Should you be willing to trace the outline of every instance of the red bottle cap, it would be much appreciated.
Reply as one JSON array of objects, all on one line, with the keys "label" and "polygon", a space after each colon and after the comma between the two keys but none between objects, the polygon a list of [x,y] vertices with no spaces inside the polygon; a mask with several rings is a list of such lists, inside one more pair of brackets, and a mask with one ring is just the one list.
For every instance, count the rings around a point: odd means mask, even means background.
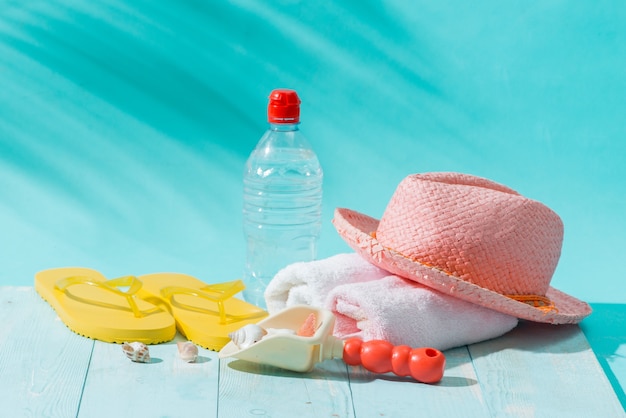
[{"label": "red bottle cap", "polygon": [[301,102],[296,92],[297,91],[286,89],[274,89],[269,97],[268,114],[268,122],[276,124],[288,124],[299,123],[300,105]]}]

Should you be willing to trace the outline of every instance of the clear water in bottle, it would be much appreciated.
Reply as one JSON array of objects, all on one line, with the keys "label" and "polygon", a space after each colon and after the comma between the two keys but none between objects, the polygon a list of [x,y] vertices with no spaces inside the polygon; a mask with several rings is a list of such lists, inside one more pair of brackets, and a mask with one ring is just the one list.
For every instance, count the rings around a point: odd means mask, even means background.
[{"label": "clear water in bottle", "polygon": [[296,124],[272,124],[248,159],[244,174],[244,231],[247,243],[246,267],[244,274],[244,282],[247,288],[243,291],[245,300],[258,306],[265,307],[264,292],[269,282],[281,268],[298,261],[313,261],[316,257],[316,249],[321,227],[321,210],[323,173],[316,155],[298,129]]}]

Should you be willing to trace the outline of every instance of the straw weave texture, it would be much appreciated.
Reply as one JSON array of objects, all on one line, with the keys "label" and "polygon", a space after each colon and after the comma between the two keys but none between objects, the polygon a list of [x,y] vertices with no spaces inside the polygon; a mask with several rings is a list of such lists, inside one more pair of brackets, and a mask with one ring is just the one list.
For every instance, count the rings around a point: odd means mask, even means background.
[{"label": "straw weave texture", "polygon": [[[360,254],[381,268],[466,300],[522,318],[551,323],[575,323],[590,313],[589,305],[550,287],[550,282],[559,260],[563,237],[563,223],[558,215],[542,203],[525,197],[507,187],[483,178],[457,173],[429,173],[409,176],[402,181],[391,199],[380,221],[347,209],[337,209],[334,223],[341,236]],[[535,307],[512,299],[504,295],[525,295],[546,296],[559,305],[554,312],[541,311]]]}]

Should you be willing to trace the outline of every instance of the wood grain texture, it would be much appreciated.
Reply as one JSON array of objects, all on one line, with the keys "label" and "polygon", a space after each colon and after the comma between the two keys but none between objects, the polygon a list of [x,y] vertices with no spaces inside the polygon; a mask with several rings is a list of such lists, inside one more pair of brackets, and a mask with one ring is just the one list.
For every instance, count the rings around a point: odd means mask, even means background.
[{"label": "wood grain texture", "polygon": [[581,329],[589,342],[598,361],[614,390],[623,407],[626,408],[626,304],[602,304],[592,303],[593,314],[581,323]]},{"label": "wood grain texture", "polygon": [[125,417],[175,417],[187,414],[210,417],[217,415],[218,378],[219,364],[217,353],[200,348],[198,361],[194,363],[186,363],[180,359],[175,341],[182,340],[179,335],[173,342],[150,346],[151,363],[134,363],[125,356],[120,344],[96,343],[80,409],[80,417],[95,417],[103,415]]},{"label": "wood grain texture", "polygon": [[339,360],[326,361],[317,365],[311,373],[296,373],[233,359],[219,360],[217,353],[201,349],[198,363],[185,363],[178,356],[176,341],[150,346],[152,361],[148,364],[132,363],[122,352],[121,345],[104,343],[78,336],[66,328],[46,302],[39,298],[32,287],[0,287],[0,403],[4,417],[94,417],[107,416],[176,417],[200,416],[213,417],[394,417],[414,416],[445,417],[626,417],[622,407],[579,326],[556,326],[524,322],[505,336],[478,344],[446,351],[447,362],[445,376],[439,384],[426,385],[390,374],[375,375],[359,367],[349,367]]},{"label": "wood grain texture", "polygon": [[500,338],[469,346],[469,351],[490,412],[492,417],[625,417],[624,411],[579,327],[575,325],[556,326],[522,321],[516,329]]},{"label": "wood grain texture", "polygon": [[415,382],[408,378],[399,378],[390,374],[384,375],[374,375],[361,367],[353,368],[350,374],[350,383],[357,417],[379,416],[384,417],[420,416],[429,417],[479,417],[488,416],[489,412],[484,402],[479,384],[476,377],[469,354],[466,347],[446,351],[446,367],[443,379],[438,384],[430,385]]},{"label": "wood grain texture", "polygon": [[93,341],[74,334],[61,322],[51,307],[40,298],[32,287],[0,287],[0,294],[0,380],[0,404],[4,415],[15,417],[74,417],[78,409],[84,382],[88,368],[93,345]]},{"label": "wood grain texture", "polygon": [[335,417],[354,417],[354,413],[345,364],[338,360],[326,361],[319,364],[309,373],[299,373],[282,370],[272,367],[259,365],[239,360],[226,359],[222,361],[220,372],[220,387],[219,418],[238,418],[251,416],[256,417],[291,417],[296,416],[300,418]]}]

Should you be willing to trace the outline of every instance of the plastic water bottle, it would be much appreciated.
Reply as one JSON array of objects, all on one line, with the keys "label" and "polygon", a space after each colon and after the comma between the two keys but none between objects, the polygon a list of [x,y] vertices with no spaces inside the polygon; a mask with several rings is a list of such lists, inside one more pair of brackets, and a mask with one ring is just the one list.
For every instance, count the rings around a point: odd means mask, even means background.
[{"label": "plastic water bottle", "polygon": [[299,129],[300,100],[294,90],[276,89],[269,96],[268,115],[269,127],[247,160],[244,172],[243,223],[247,247],[244,281],[246,288],[243,292],[245,300],[265,309],[264,291],[270,281],[281,268],[299,261],[313,261],[316,257],[318,240],[321,227],[321,211],[323,172],[315,153]]}]

